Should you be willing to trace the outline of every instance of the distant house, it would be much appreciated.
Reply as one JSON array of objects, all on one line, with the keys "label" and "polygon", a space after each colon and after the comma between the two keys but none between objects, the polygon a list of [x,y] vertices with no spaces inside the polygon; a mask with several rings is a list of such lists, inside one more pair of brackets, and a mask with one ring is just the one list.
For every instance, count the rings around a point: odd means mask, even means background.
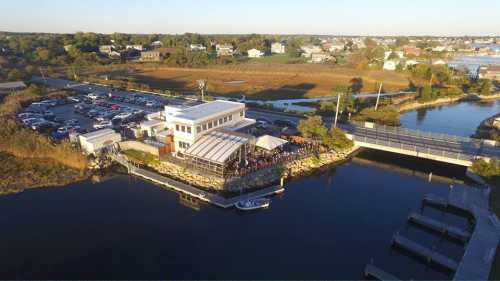
[{"label": "distant house", "polygon": [[444,60],[440,59],[437,60],[432,62],[433,65],[445,65],[447,64]]},{"label": "distant house", "polygon": [[329,54],[325,53],[312,53],[311,56],[310,62],[313,63],[321,63],[329,61],[332,57]]},{"label": "distant house", "polygon": [[384,62],[383,69],[386,70],[391,71],[395,71],[400,62],[396,60],[387,60]]},{"label": "distant house", "polygon": [[126,50],[131,50],[144,51],[145,49],[143,45],[137,44],[135,45],[126,45]]},{"label": "distant house", "polygon": [[100,153],[103,149],[111,147],[116,143],[121,142],[121,135],[113,130],[111,129],[103,129],[78,136],[78,141],[83,152],[87,155],[96,155]]},{"label": "distant house", "polygon": [[303,45],[305,46],[301,46],[300,48],[303,53],[302,54],[303,57],[310,58],[312,57],[312,54],[317,53],[322,53],[323,51],[321,47],[316,45]]},{"label": "distant house", "polygon": [[190,44],[190,50],[193,52],[205,51],[206,49],[206,47],[201,44]]},{"label": "distant house", "polygon": [[386,51],[384,54],[384,60],[388,60],[392,53],[394,53],[399,59],[403,59],[404,57],[404,52],[402,51]]},{"label": "distant house", "polygon": [[67,44],[69,45],[64,45],[64,49],[67,53],[73,46],[72,44]]},{"label": "distant house", "polygon": [[141,54],[141,61],[148,62],[157,62],[163,60],[166,56],[166,55],[170,53],[169,49],[168,49],[159,48],[154,50],[148,51],[142,51]]},{"label": "distant house", "polygon": [[114,46],[112,45],[103,45],[99,46],[99,52],[103,54],[109,55],[114,50]]},{"label": "distant house", "polygon": [[407,67],[412,66],[419,64],[419,62],[415,60],[406,60],[405,62],[405,66]]},{"label": "distant house", "polygon": [[415,46],[409,45],[403,47],[403,51],[406,56],[411,55],[416,56],[420,56],[422,52],[422,49]]},{"label": "distant house", "polygon": [[437,46],[431,49],[433,50],[431,51],[436,52],[450,52],[454,51],[452,47],[450,46]]},{"label": "distant house", "polygon": [[216,47],[217,56],[232,56],[234,52],[234,47],[230,44],[217,44]]},{"label": "distant house", "polygon": [[284,54],[285,52],[285,44],[284,44],[280,42],[276,42],[271,44],[271,53],[276,54]]},{"label": "distant house", "polygon": [[259,58],[263,56],[264,56],[264,52],[261,51],[257,49],[254,48],[247,51],[247,53],[249,58]]},{"label": "distant house", "polygon": [[160,41],[155,41],[153,42],[149,45],[153,48],[159,48],[163,46],[163,43]]},{"label": "distant house", "polygon": [[0,83],[0,94],[9,94],[13,92],[24,90],[26,88],[26,84],[24,82],[20,81],[16,81],[14,82],[10,82]]},{"label": "distant house", "polygon": [[340,41],[335,40],[333,41],[327,42],[323,44],[323,49],[329,52],[331,52],[344,51],[345,47],[345,45],[344,43]]},{"label": "distant house", "polygon": [[490,66],[486,67],[481,67],[481,69],[479,71],[479,78],[484,79],[489,79],[493,80],[500,81],[500,66]]}]

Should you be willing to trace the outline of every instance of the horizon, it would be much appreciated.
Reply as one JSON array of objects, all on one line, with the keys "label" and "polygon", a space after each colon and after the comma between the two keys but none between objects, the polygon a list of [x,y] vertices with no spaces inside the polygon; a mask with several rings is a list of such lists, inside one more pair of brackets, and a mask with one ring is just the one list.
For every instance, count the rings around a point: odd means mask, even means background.
[{"label": "horizon", "polygon": [[[237,35],[253,34],[282,35],[365,36],[461,37],[466,36],[483,37],[487,36],[492,37],[500,36],[500,20],[496,15],[496,11],[500,10],[500,3],[486,0],[478,0],[473,5],[461,6],[450,0],[436,2],[429,0],[400,4],[401,1],[385,0],[374,2],[367,0],[352,2],[340,0],[333,1],[319,0],[312,5],[300,0],[289,1],[279,0],[267,4],[264,0],[254,0],[251,5],[235,5],[234,1],[222,0],[204,1],[188,0],[180,2],[171,0],[167,1],[151,0],[138,2],[128,0],[124,1],[110,0],[105,3],[95,0],[73,3],[69,7],[61,0],[21,0],[14,3],[4,3],[5,11],[12,11],[0,18],[0,30],[15,33],[46,33],[69,34],[79,32],[91,32],[105,34],[119,33],[134,34],[174,34],[195,33],[209,35],[220,35],[224,34]],[[453,6],[453,13],[445,11]]]}]

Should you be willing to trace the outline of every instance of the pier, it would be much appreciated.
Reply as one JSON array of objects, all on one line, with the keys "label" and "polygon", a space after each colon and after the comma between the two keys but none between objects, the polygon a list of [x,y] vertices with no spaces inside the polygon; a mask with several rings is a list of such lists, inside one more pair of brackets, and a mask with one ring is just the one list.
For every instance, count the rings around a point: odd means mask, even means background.
[{"label": "pier", "polygon": [[437,220],[422,215],[417,213],[411,213],[407,220],[421,226],[443,234],[455,239],[465,242],[471,237],[471,233],[467,231],[454,226],[451,226]]},{"label": "pier", "polygon": [[369,278],[370,277],[383,281],[395,281],[400,280],[400,279],[390,274],[370,263],[365,268],[364,272],[365,278]]},{"label": "pier", "polygon": [[402,236],[397,233],[393,238],[393,244],[398,246],[421,257],[425,259],[429,262],[432,262],[443,267],[453,271],[456,271],[458,267],[458,262],[443,255],[435,251],[417,243]]},{"label": "pier", "polygon": [[145,169],[134,166],[127,161],[124,156],[117,154],[112,154],[110,157],[127,168],[130,175],[131,174],[164,186],[165,186],[178,192],[222,208],[229,208],[234,206],[238,201],[255,199],[280,193],[284,192],[284,188],[278,185],[265,188],[252,192],[228,198],[223,197],[217,194],[211,193],[198,188],[172,179],[161,175],[155,172],[149,171]]}]

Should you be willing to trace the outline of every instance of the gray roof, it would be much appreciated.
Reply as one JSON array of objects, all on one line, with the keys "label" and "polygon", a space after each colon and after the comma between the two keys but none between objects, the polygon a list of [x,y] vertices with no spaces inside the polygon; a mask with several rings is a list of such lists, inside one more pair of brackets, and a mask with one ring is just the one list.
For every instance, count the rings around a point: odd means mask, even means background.
[{"label": "gray roof", "polygon": [[206,103],[184,109],[180,114],[176,115],[176,118],[180,118],[193,121],[202,120],[210,117],[218,113],[222,114],[244,109],[245,105],[241,103],[221,100],[217,100],[215,101]]},{"label": "gray roof", "polygon": [[235,152],[243,145],[249,142],[249,139],[239,135],[235,135],[219,131],[213,131],[204,136],[186,150],[185,154],[189,156],[198,158],[206,160],[215,163],[224,164],[229,157]]},{"label": "gray roof", "polygon": [[13,81],[15,82],[10,82],[0,83],[0,89],[10,89],[25,88],[26,86],[26,84],[22,81]]},{"label": "gray roof", "polygon": [[85,134],[81,135],[81,137],[85,138],[88,140],[99,137],[110,134],[115,133],[117,133],[113,130],[108,128],[109,129],[103,129],[92,132]]}]

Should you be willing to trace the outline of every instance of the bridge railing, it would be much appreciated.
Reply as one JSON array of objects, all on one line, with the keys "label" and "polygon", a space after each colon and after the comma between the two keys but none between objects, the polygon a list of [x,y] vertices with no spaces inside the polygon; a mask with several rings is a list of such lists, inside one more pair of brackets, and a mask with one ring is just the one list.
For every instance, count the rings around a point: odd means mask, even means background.
[{"label": "bridge railing", "polygon": [[372,144],[389,147],[397,149],[409,151],[447,158],[452,159],[468,161],[472,161],[475,159],[475,155],[468,154],[461,152],[439,149],[424,146],[416,144],[412,144],[408,143],[398,140],[384,140],[375,138],[365,137],[367,136],[362,137],[353,135],[354,140],[367,143]]},{"label": "bridge railing", "polygon": [[453,135],[441,133],[428,132],[419,130],[383,125],[373,124],[373,128],[365,126],[365,122],[351,122],[351,124],[358,128],[361,128],[370,130],[374,130],[378,132],[391,133],[407,136],[425,138],[429,139],[445,141],[454,142],[459,142],[480,143],[480,141],[476,139],[472,139],[472,138]]}]

